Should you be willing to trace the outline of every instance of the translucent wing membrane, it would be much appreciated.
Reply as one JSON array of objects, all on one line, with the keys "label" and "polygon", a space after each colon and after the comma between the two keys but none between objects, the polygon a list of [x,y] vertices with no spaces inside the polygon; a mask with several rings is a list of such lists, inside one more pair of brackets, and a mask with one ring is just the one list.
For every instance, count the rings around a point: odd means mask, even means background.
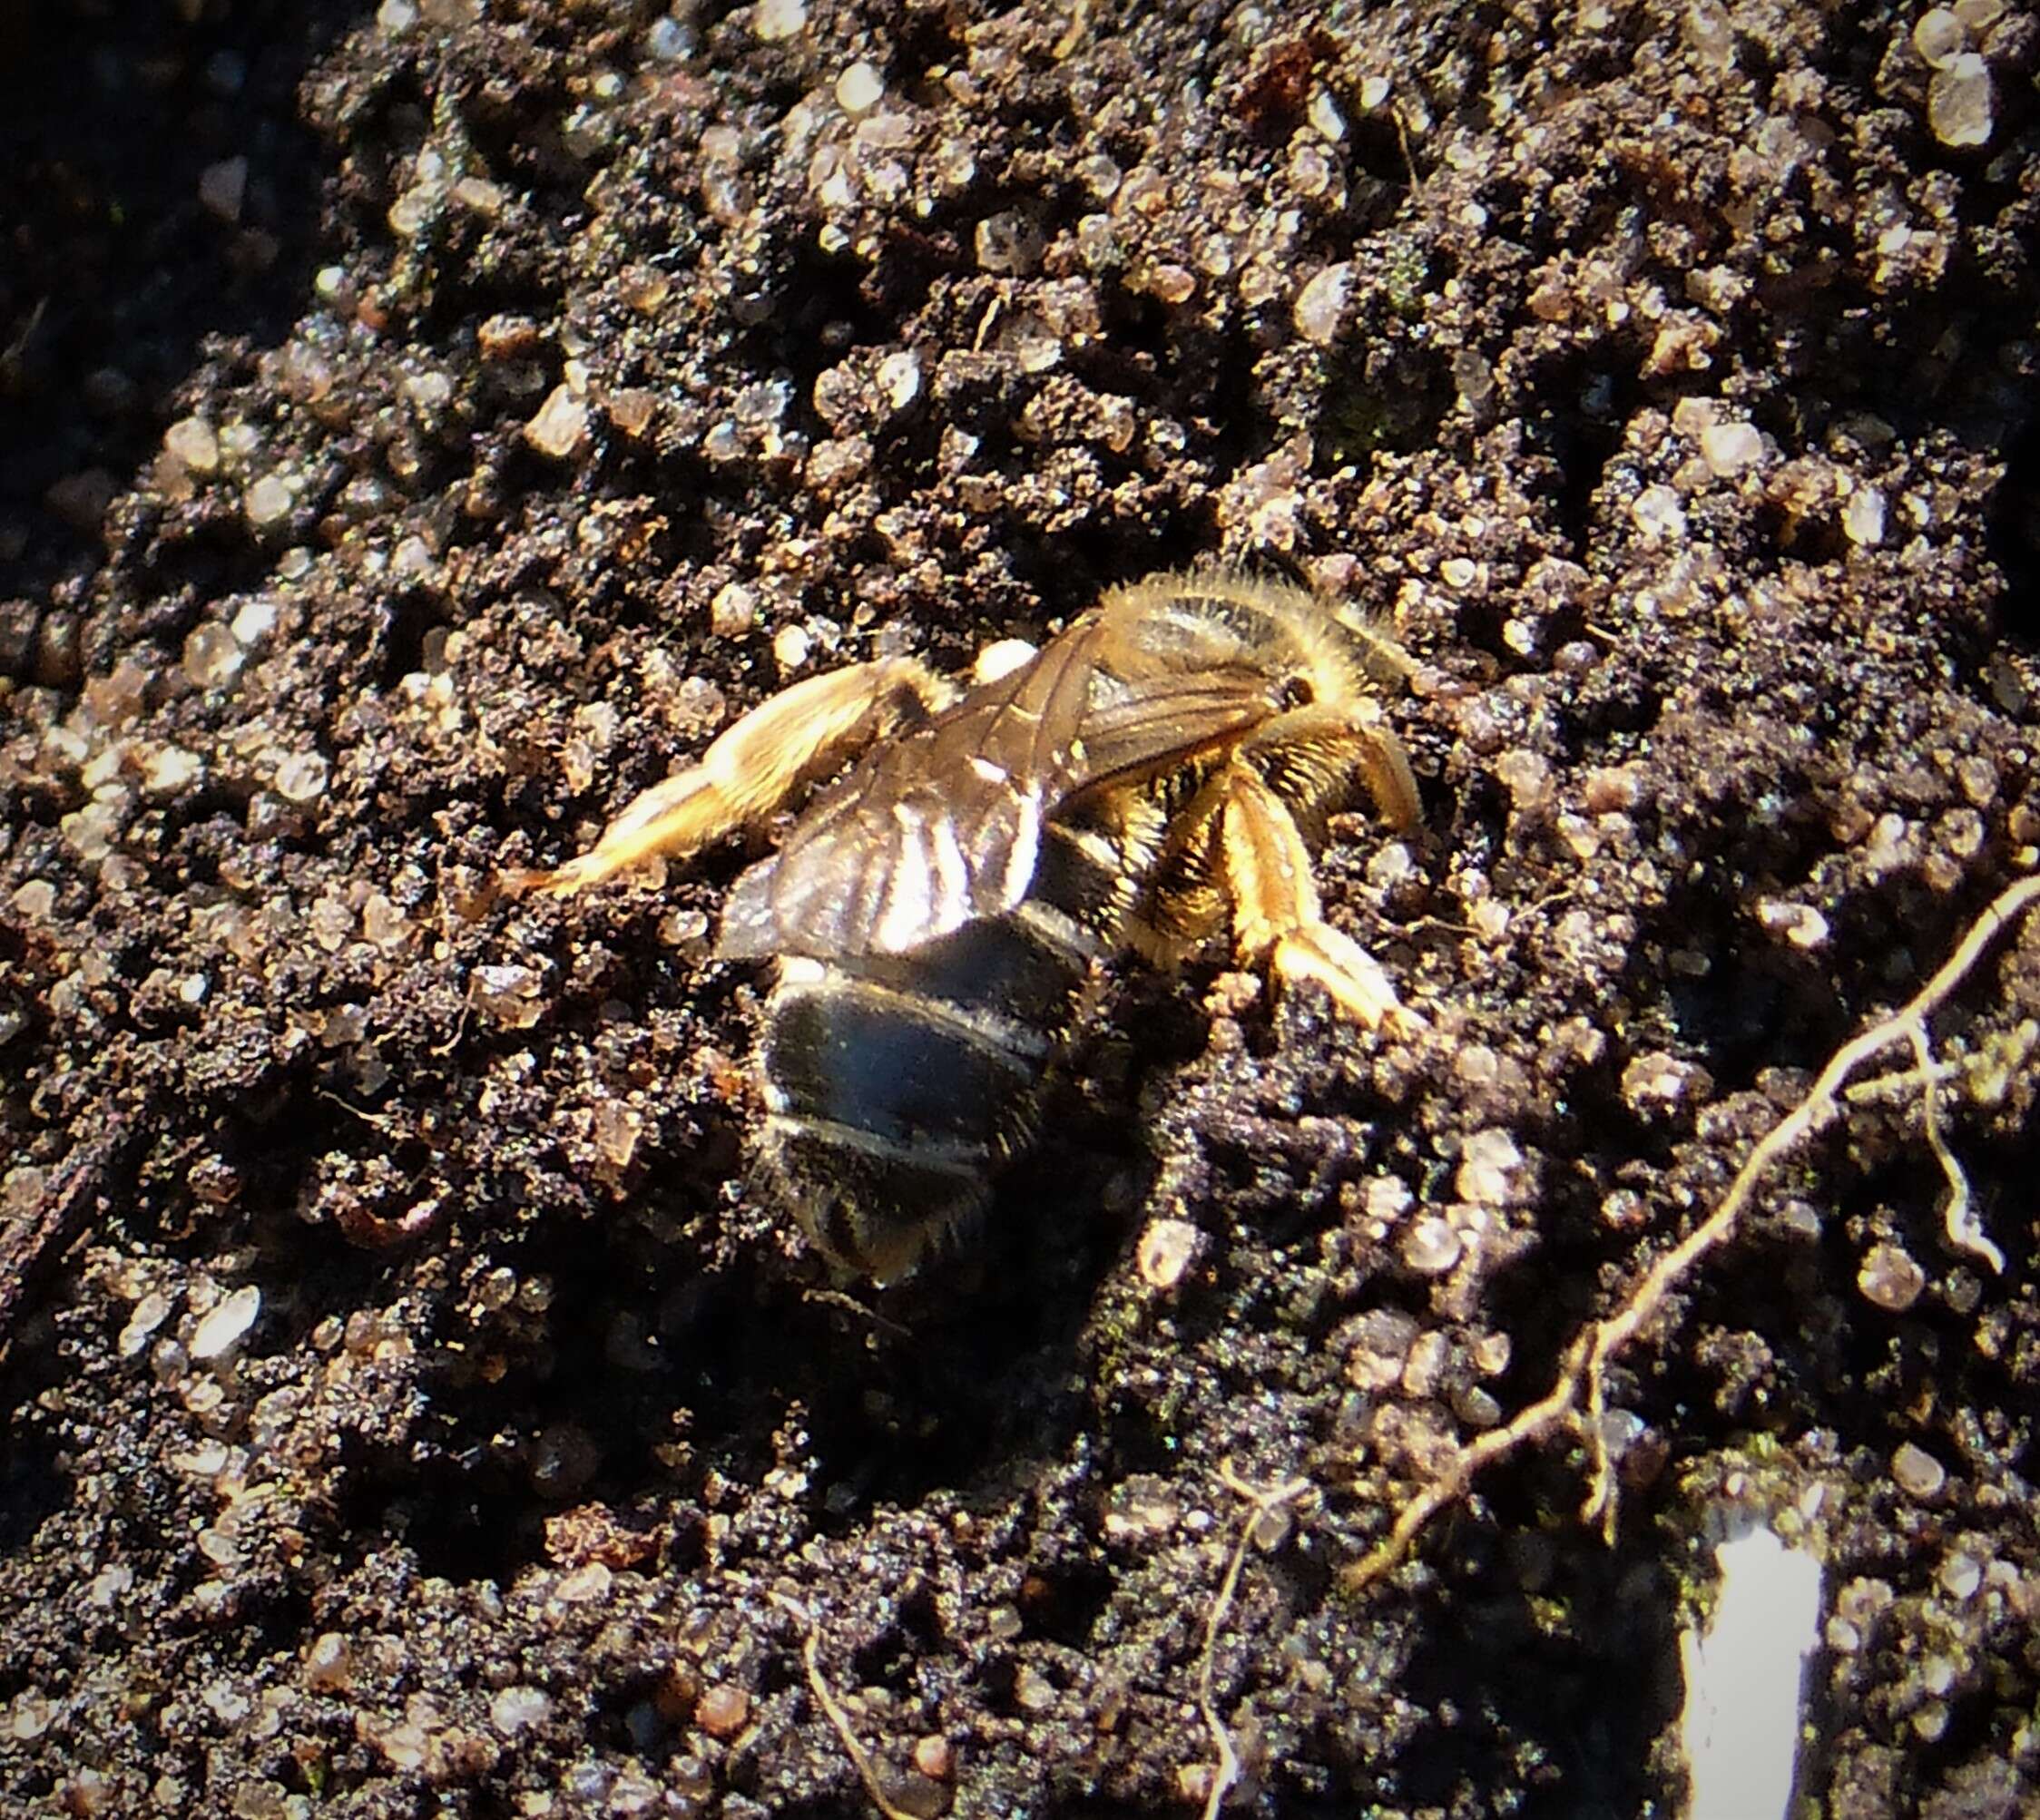
[{"label": "translucent wing membrane", "polygon": [[1157,676],[1099,691],[1103,698],[1084,716],[1078,764],[1082,788],[1107,782],[1134,779],[1235,743],[1278,711],[1266,675],[1241,668],[1222,673]]},{"label": "translucent wing membrane", "polygon": [[792,953],[835,955],[899,953],[918,947],[976,918],[1001,915],[1023,900],[1033,876],[1044,821],[1084,781],[1079,738],[1094,671],[1096,630],[1079,625],[1012,673],[974,690],[956,706],[868,754],[797,824],[779,854],[743,875],[727,905],[718,952],[731,957]]}]

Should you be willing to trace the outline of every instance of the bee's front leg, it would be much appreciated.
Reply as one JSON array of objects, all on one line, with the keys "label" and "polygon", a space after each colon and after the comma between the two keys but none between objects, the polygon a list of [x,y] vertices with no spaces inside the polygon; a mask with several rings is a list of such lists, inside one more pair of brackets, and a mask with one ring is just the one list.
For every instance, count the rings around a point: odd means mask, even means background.
[{"label": "bee's front leg", "polygon": [[1362,947],[1323,920],[1308,848],[1290,812],[1250,766],[1237,763],[1223,773],[1219,842],[1224,885],[1231,900],[1235,944],[1243,961],[1258,964],[1266,958],[1275,977],[1286,984],[1307,980],[1319,985],[1363,1024],[1410,1035],[1427,1027],[1424,1018],[1401,1004],[1385,971]]},{"label": "bee's front leg", "polygon": [[653,857],[680,858],[771,817],[803,786],[880,739],[952,703],[956,686],[916,659],[891,657],[819,675],[788,688],[740,717],[712,741],[697,762],[640,794],[611,822],[590,850],[554,871],[505,874],[510,888],[570,895]]},{"label": "bee's front leg", "polygon": [[1398,832],[1414,827],[1420,817],[1421,800],[1407,752],[1373,700],[1363,697],[1344,701],[1311,704],[1278,715],[1254,732],[1238,749],[1241,757],[1271,758],[1320,776],[1359,775],[1383,821]]}]

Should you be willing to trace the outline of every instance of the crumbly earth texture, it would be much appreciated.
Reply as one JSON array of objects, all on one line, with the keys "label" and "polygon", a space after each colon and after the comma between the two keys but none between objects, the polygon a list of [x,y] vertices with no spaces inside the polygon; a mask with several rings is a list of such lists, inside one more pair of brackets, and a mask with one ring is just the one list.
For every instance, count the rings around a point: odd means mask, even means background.
[{"label": "crumbly earth texture", "polygon": [[[2040,1561],[2028,1479],[2040,1364],[2030,1149],[2040,931],[2008,931],[1926,1032],[1768,1179],[1749,1217],[1616,1363],[1602,1427],[1623,1492],[1611,1541],[1578,1520],[1586,1454],[1565,1432],[1502,1460],[1364,1592],[1343,1579],[1417,1487],[1549,1385],[1566,1344],[1701,1218],[1839,1042],[1910,993],[2036,849],[2035,427],[2040,20],[2019,4],[1392,0],[1381,5],[388,0],[377,11],[256,0],[130,8],[5,0],[0,172],[0,1812],[147,1815],[843,1815],[877,1811],[803,1662],[803,1647],[894,1812],[1022,1815],[1584,1815],[1676,1812],[1677,1628],[1703,1600],[1722,1527],[1768,1520],[1826,1566],[1803,1812],[2006,1817],[2040,1805]],[[1255,564],[1390,612],[1421,670],[1394,709],[1427,796],[1411,837],[1339,819],[1322,866],[1328,913],[1384,960],[1428,1033],[1372,1035],[1213,961],[1166,979],[1123,966],[984,1227],[896,1290],[836,1285],[745,1178],[754,975],[707,954],[739,850],[564,904],[507,899],[499,869],[555,864],[742,709],[818,667],[908,649],[958,666],[992,637],[1044,634],[1111,582],[1202,558]],[[2003,1269],[1947,1235],[1926,1091]],[[1227,1477],[1300,1492],[1258,1521],[1230,1601],[1221,1585],[1251,1502]]]}]

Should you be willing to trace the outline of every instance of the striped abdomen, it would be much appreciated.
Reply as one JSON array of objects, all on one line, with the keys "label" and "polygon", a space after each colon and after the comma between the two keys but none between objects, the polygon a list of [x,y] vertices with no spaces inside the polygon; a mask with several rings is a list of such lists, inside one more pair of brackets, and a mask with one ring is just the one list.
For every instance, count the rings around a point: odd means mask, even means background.
[{"label": "striped abdomen", "polygon": [[1099,961],[1116,946],[1132,886],[1120,846],[1097,829],[1053,824],[1045,831],[1031,896],[1008,915],[971,924],[903,956],[785,957],[766,1009],[760,1059],[769,1114],[760,1156],[764,1169],[819,1247],[843,1263],[885,1282],[912,1267],[930,1243],[983,1204],[992,1171],[1029,1142],[1042,1078],[1086,1004]]}]

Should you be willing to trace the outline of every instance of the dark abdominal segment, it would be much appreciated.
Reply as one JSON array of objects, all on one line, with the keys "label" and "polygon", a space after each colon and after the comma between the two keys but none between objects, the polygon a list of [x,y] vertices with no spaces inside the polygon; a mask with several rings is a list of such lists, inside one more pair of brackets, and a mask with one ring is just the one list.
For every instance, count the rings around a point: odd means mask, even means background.
[{"label": "dark abdominal segment", "polygon": [[999,1039],[1006,1033],[964,1022],[966,1014],[934,997],[917,998],[861,980],[842,966],[830,966],[815,984],[781,989],[765,1042],[766,1078],[789,1115],[848,1129],[889,1148],[964,1157],[989,1155],[1002,1118],[996,1109],[1035,1084],[1042,1057],[1020,1052]]},{"label": "dark abdominal segment", "polygon": [[1029,1140],[1041,1080],[1082,1009],[1097,958],[1109,948],[1108,932],[1095,927],[1111,899],[1096,861],[1053,827],[1043,846],[1074,914],[1037,895],[1000,918],[971,924],[904,956],[788,957],[768,1005],[760,1057],[769,1115],[760,1159],[817,1244],[841,1262],[884,1280],[908,1268],[931,1241],[982,1204],[990,1172]]}]

